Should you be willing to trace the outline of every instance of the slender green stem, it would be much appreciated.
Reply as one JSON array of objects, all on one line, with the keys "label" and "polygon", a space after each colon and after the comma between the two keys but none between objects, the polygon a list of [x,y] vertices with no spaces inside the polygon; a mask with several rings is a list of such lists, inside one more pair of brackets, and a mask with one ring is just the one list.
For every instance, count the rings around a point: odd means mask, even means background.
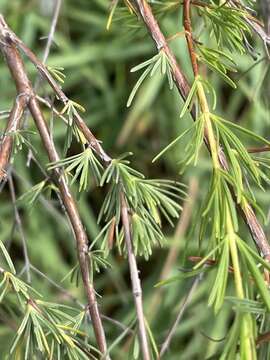
[{"label": "slender green stem", "polygon": [[[242,300],[245,299],[245,296],[242,279],[240,268],[240,264],[238,255],[238,251],[236,241],[236,234],[235,234],[232,220],[228,205],[226,202],[226,222],[227,232],[229,236],[229,244],[232,262],[233,267],[234,271],[234,278],[237,297]],[[254,359],[254,340],[252,334],[252,320],[251,315],[247,313],[243,315],[241,326],[241,347],[242,349],[241,354],[245,354],[243,355],[243,359],[250,360]]]},{"label": "slender green stem", "polygon": [[213,164],[213,168],[216,170],[221,168],[218,156],[218,144],[217,144],[213,129],[212,123],[211,121],[209,108],[207,100],[203,86],[200,81],[198,81],[197,88],[197,94],[201,110],[202,113],[204,118],[205,124],[205,132],[207,133]]}]

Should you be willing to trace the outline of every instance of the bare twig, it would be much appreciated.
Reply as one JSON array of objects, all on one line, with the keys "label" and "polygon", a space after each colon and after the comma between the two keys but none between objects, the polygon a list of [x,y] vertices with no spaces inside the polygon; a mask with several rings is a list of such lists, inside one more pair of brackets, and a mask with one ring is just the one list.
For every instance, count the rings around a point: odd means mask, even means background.
[{"label": "bare twig", "polygon": [[[23,113],[28,101],[30,94],[30,89],[24,75],[24,70],[22,64],[18,62],[16,58],[17,54],[14,51],[15,48],[13,44],[9,44],[4,41],[0,43],[0,47],[3,54],[5,58],[12,75],[17,74],[16,81],[15,81],[17,92],[17,96],[15,100],[14,104],[9,116],[6,128],[5,133],[1,142],[0,149],[0,182],[5,178],[6,174],[6,170],[8,166],[10,159],[12,150],[13,142],[13,133],[19,128]],[[0,17],[0,28],[2,24]],[[0,37],[1,39],[1,32]]]},{"label": "bare twig", "polygon": [[53,43],[56,27],[58,20],[62,3],[62,0],[56,0],[55,2],[55,6],[53,11],[53,15],[51,23],[50,29],[47,40],[43,56],[42,61],[45,64],[48,58],[50,51],[51,47]]},{"label": "bare twig", "polygon": [[270,332],[265,332],[267,333],[260,334],[257,339],[256,341],[256,345],[259,346],[260,346],[266,343],[267,341],[269,344],[270,340]]},{"label": "bare twig", "polygon": [[[67,297],[82,309],[85,309],[85,305],[79,301],[76,297],[62,286],[55,282],[55,281],[31,264],[30,266],[33,271],[41,277],[45,279],[47,281],[64,295]],[[131,336],[134,332],[125,325],[118,321],[110,317],[103,314],[101,314],[102,319],[103,319],[113,324],[124,331],[127,331]]]},{"label": "bare twig", "polygon": [[48,100],[40,96],[36,95],[36,99],[41,103],[45,105],[47,107],[56,115],[60,118],[67,124],[69,123],[67,118],[53,106],[52,105]]},{"label": "bare twig", "polygon": [[145,324],[143,309],[142,292],[138,269],[135,255],[133,249],[130,231],[130,225],[127,204],[124,193],[122,191],[121,196],[121,216],[123,225],[126,244],[129,264],[133,295],[136,308],[141,346],[143,360],[151,360],[149,349]]},{"label": "bare twig", "polygon": [[[148,31],[155,43],[157,50],[163,49],[167,56],[171,64],[172,75],[176,86],[181,96],[185,100],[190,89],[189,85],[177,62],[173,53],[169,47],[163,34],[152,12],[150,5],[144,0],[131,0],[140,15]],[[251,206],[246,202],[245,204],[241,204],[243,218],[247,225],[254,241],[256,244],[262,256],[268,261],[270,261],[270,246],[263,229],[256,216]],[[218,154],[219,160],[221,167],[228,172],[228,165],[226,157],[222,148],[219,145]],[[194,105],[191,112],[194,122],[196,119],[196,113]],[[207,133],[205,133],[205,142],[209,150],[209,142]]]},{"label": "bare twig", "polygon": [[27,282],[30,283],[31,281],[31,275],[30,266],[31,266],[28,254],[26,238],[25,237],[23,229],[22,224],[21,218],[16,204],[16,197],[13,179],[11,173],[8,177],[8,181],[11,197],[12,202],[14,210],[15,219],[22,243],[24,257],[25,263],[25,267],[27,279]]},{"label": "bare twig", "polygon": [[[88,300],[90,314],[99,348],[102,353],[106,353],[106,340],[97,304],[95,292],[93,285],[91,282],[89,272],[88,249],[88,241],[86,233],[78,212],[77,207],[68,187],[65,179],[60,170],[56,169],[54,172],[55,176],[60,192],[62,201],[64,205],[72,225],[77,243],[78,257],[82,275],[82,277]],[[29,109],[34,119],[50,161],[53,162],[59,161],[59,158],[48,130],[45,120],[35,97],[32,97],[29,103]]]},{"label": "bare twig", "polygon": [[193,282],[192,286],[187,294],[185,298],[181,303],[180,309],[174,323],[167,336],[161,347],[160,353],[159,356],[159,360],[163,356],[168,349],[174,334],[185,311],[192,299],[192,297],[198,286],[201,279],[202,274],[199,274]]},{"label": "bare twig", "polygon": [[[56,0],[55,2],[55,6],[53,10],[53,14],[50,27],[49,33],[47,39],[46,44],[43,55],[42,62],[45,64],[48,58],[53,42],[57,24],[59,16],[62,3],[62,0]],[[42,78],[38,75],[34,84],[34,89],[36,93],[40,85]],[[29,168],[31,160],[33,157],[32,151],[33,150],[29,149],[27,159],[27,165]],[[28,117],[27,119],[26,117],[24,124],[27,124]]]},{"label": "bare twig", "polygon": [[25,107],[27,103],[28,99],[26,94],[21,94],[16,97],[15,102],[10,114],[5,132],[1,142],[0,149],[0,183],[6,176],[6,171],[10,161],[12,150],[13,145],[14,133],[20,126],[20,124]]}]

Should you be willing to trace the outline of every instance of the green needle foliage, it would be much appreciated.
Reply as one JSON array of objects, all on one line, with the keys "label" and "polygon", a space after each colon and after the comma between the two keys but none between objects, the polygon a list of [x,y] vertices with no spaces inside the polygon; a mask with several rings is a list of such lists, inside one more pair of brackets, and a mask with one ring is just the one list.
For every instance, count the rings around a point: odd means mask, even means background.
[{"label": "green needle foliage", "polygon": [[147,179],[139,172],[129,166],[129,161],[125,159],[128,154],[118,159],[114,159],[104,172],[100,182],[100,186],[109,185],[109,189],[105,198],[99,214],[98,222],[104,219],[107,223],[101,232],[98,237],[103,237],[101,248],[107,253],[109,252],[111,243],[114,237],[118,248],[121,254],[126,251],[123,239],[123,231],[121,223],[121,192],[125,193],[130,211],[131,223],[131,230],[135,255],[144,256],[147,260],[152,253],[152,247],[157,244],[162,245],[164,238],[161,228],[161,215],[173,226],[172,219],[178,218],[181,207],[178,201],[182,195],[186,195],[181,184],[169,180]]},{"label": "green needle foliage", "polygon": [[243,54],[246,50],[243,44],[243,39],[246,34],[251,34],[251,30],[246,21],[247,12],[243,9],[239,8],[233,8],[224,4],[217,4],[213,1],[210,1],[208,6],[205,6],[201,11],[203,15],[206,22],[210,22],[210,26],[211,32],[215,37],[218,47],[228,47],[228,49],[232,51],[236,50]]},{"label": "green needle foliage", "polygon": [[149,76],[152,77],[158,70],[162,75],[166,75],[168,80],[170,91],[173,87],[173,80],[171,72],[171,66],[168,58],[167,57],[165,52],[162,49],[159,53],[148,60],[132,68],[130,72],[136,72],[140,70],[146,68],[142,74],[135,85],[131,92],[127,102],[127,107],[130,107],[135,96],[139,88],[142,84],[145,79]]},{"label": "green needle foliage", "polygon": [[31,287],[17,277],[14,266],[7,251],[1,241],[0,244],[1,252],[11,272],[5,270],[1,268],[0,297],[0,302],[4,301],[14,307],[14,299],[17,303],[17,311],[20,311],[24,315],[13,340],[9,353],[10,358],[15,359],[19,358],[26,359],[40,357],[48,359],[54,358],[58,359],[62,358],[67,359],[98,359],[98,351],[92,346],[85,343],[87,334],[80,330],[83,317],[79,314],[77,309],[56,303],[52,303],[41,300],[40,295]]},{"label": "green needle foliage", "polygon": [[79,177],[79,192],[87,190],[89,181],[89,176],[94,178],[98,184],[101,177],[101,173],[103,170],[103,166],[96,157],[91,149],[88,147],[81,153],[64,159],[48,165],[48,171],[60,167],[65,167],[65,174],[71,174],[73,170],[76,170],[73,177],[71,183],[72,185]]}]

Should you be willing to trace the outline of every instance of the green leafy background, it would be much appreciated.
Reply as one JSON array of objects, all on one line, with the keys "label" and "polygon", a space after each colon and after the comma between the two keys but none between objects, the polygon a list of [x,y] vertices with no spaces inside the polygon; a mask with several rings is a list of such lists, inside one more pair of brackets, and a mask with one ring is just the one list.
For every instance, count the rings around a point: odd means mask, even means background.
[{"label": "green leafy background", "polygon": [[[145,313],[153,332],[157,345],[161,345],[178,312],[185,295],[192,285],[192,278],[182,275],[181,269],[191,268],[193,264],[187,260],[188,256],[199,256],[198,237],[198,212],[209,186],[211,167],[208,154],[205,149],[201,149],[196,167],[190,167],[181,175],[179,162],[183,156],[183,142],[179,143],[153,164],[152,159],[181,132],[189,127],[191,122],[189,114],[179,118],[183,104],[175,88],[170,91],[166,78],[157,74],[145,80],[136,94],[131,106],[127,108],[126,104],[139,75],[129,71],[135,66],[155,55],[155,49],[150,38],[138,24],[137,20],[122,9],[116,11],[109,31],[105,30],[109,13],[107,0],[65,0],[62,8],[55,38],[48,61],[50,65],[64,67],[65,79],[63,89],[73,100],[83,105],[86,110],[84,117],[98,139],[102,140],[104,147],[114,158],[127,151],[134,154],[131,159],[133,166],[149,178],[173,179],[186,184],[197,183],[198,191],[192,209],[190,223],[184,236],[176,238],[176,247],[179,251],[176,262],[170,270],[169,276],[178,276],[178,281],[167,285],[158,290],[153,286],[158,282],[168,251],[174,243],[174,229],[164,222],[166,241],[162,249],[156,247],[148,262],[141,256],[138,263],[142,280]],[[45,192],[33,206],[27,206],[27,200],[19,206],[32,265],[69,292],[81,302],[85,301],[82,286],[77,287],[67,279],[61,282],[63,278],[76,264],[75,246],[70,228],[56,197]],[[235,91],[217,75],[209,72],[208,79],[217,91],[217,114],[268,138],[270,125],[269,106],[269,66],[267,61],[255,62],[264,57],[264,47],[255,37],[252,41],[258,53],[256,61],[249,55],[232,55],[237,65],[238,73],[232,73],[232,78],[238,87]],[[221,349],[232,318],[232,303],[228,299],[217,316],[207,304],[214,279],[211,271],[206,273],[195,292],[175,334],[166,359],[198,359],[207,358]],[[128,326],[134,317],[134,310],[127,261],[112,249],[108,259],[112,267],[95,275],[95,288],[102,297],[99,301],[102,313]],[[0,9],[10,26],[41,59],[46,40],[42,39],[48,33],[51,19],[48,7],[51,1],[25,0],[0,1]],[[14,230],[13,209],[7,185],[2,189],[0,207],[0,238],[5,244],[19,273],[24,263],[21,241],[18,231]],[[96,187],[94,181],[90,180],[89,191],[80,195],[79,208],[90,239],[95,239],[100,230],[96,220],[103,201],[104,190]],[[35,162],[26,167],[28,149],[24,148],[16,156],[14,162],[16,196],[20,196],[44,178]],[[48,280],[32,270],[32,286],[43,295],[43,300],[78,306]],[[19,324],[20,314],[14,314],[14,318],[6,318],[6,305],[0,305],[0,354],[6,354],[12,344],[14,333]],[[15,93],[15,89],[6,66],[1,57],[0,66],[0,111],[11,108]],[[169,37],[182,29],[182,11],[178,8],[170,12],[158,12],[158,18],[165,35]],[[191,70],[184,37],[179,36],[169,43],[190,80]],[[126,337],[112,348],[112,357],[119,359],[133,358],[137,346],[132,339]],[[54,119],[54,136],[59,152],[63,155],[66,126],[58,119]],[[38,135],[31,135],[31,143],[35,147],[37,160],[45,167],[48,162]],[[121,335],[123,329],[110,321],[103,320],[110,344]],[[255,196],[267,215],[269,209],[270,192],[255,189]],[[81,151],[75,140],[68,152],[69,157]],[[37,75],[33,66],[26,60],[28,73],[34,81]],[[251,244],[250,237],[244,225],[240,223],[242,237]],[[39,93],[48,94],[50,89],[42,83]],[[161,304],[153,307],[153,296],[158,296]],[[246,137],[243,142],[249,147],[255,144]],[[6,119],[0,119],[0,130],[4,130]],[[29,118],[29,130],[35,131],[33,121]],[[264,226],[269,237],[269,217]],[[50,112],[45,109],[46,117],[50,122]]]}]

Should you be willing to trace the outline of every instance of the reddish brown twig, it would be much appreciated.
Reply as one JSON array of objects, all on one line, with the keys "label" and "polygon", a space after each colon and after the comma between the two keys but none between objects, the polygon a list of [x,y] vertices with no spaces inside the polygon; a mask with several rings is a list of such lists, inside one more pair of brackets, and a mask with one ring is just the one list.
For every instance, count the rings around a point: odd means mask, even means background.
[{"label": "reddish brown twig", "polygon": [[[214,266],[218,264],[218,261],[214,259],[208,259],[204,261],[204,264],[208,266]],[[196,263],[200,262],[203,258],[199,256],[189,256],[188,259],[190,261]],[[233,267],[232,266],[228,266],[228,272],[233,273],[234,271]]]},{"label": "reddish brown twig", "polygon": [[20,126],[20,122],[22,118],[23,113],[27,103],[27,97],[24,93],[20,95],[18,95],[16,99],[8,120],[7,126],[0,145],[0,183],[6,176],[6,172],[10,159],[12,151],[13,144],[13,140],[14,132],[18,130]]},{"label": "reddish brown twig", "polygon": [[[189,85],[177,62],[173,53],[169,47],[163,34],[152,12],[150,5],[144,0],[131,0],[140,15],[144,23],[156,46],[157,50],[163,49],[167,56],[172,66],[171,71],[176,86],[181,96],[185,100],[190,89]],[[244,220],[248,226],[253,239],[264,258],[270,261],[270,246],[262,227],[257,218],[251,205],[241,207]],[[220,164],[223,169],[227,171],[229,167],[223,149],[219,146],[218,155]],[[194,105],[191,112],[194,122],[196,119],[196,113]],[[207,133],[205,133],[205,142],[209,150],[209,143]]]},{"label": "reddish brown twig", "polygon": [[193,44],[192,33],[191,23],[190,14],[190,0],[184,0],[183,4],[183,8],[184,16],[183,14],[184,20],[184,24],[185,34],[188,46],[191,61],[194,75],[196,78],[199,74],[198,65],[196,55]]},{"label": "reddish brown twig", "polygon": [[16,84],[17,96],[14,103],[13,107],[10,113],[5,131],[0,146],[0,183],[6,175],[6,170],[8,166],[10,160],[12,149],[14,132],[20,128],[20,123],[26,106],[30,96],[30,89],[24,75],[24,70],[21,63],[17,61],[17,54],[14,50],[14,45],[4,45],[0,43],[0,47],[3,54],[5,58],[10,71],[12,76],[17,75],[15,83]]}]

